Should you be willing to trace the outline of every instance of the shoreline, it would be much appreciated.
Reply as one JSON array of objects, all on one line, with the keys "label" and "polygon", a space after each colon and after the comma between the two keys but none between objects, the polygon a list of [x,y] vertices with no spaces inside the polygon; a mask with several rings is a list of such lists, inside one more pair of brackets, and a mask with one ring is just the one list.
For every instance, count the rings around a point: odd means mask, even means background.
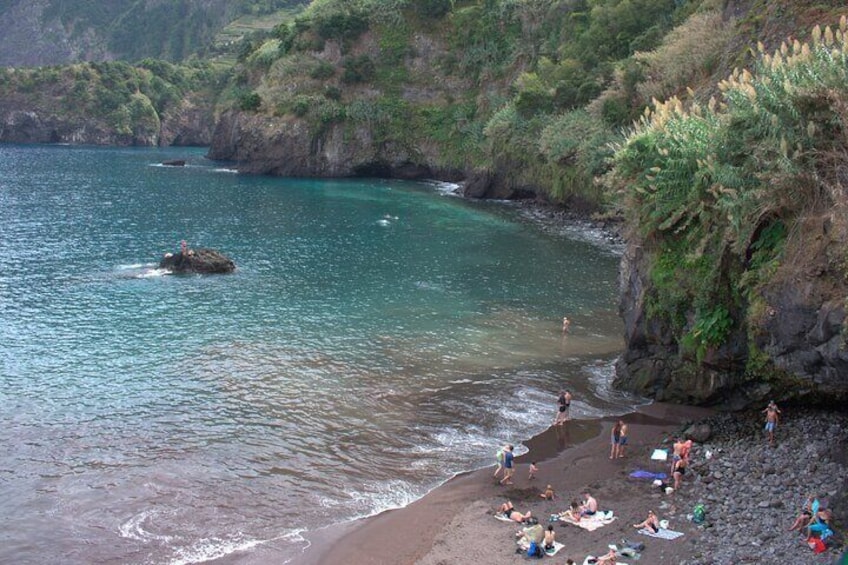
[{"label": "shoreline", "polygon": [[[498,504],[509,497],[522,512],[528,508],[545,524],[550,513],[567,509],[568,501],[579,496],[579,490],[587,487],[596,491],[602,507],[607,503],[601,483],[606,480],[618,480],[639,453],[664,441],[684,423],[702,418],[712,413],[710,409],[654,403],[642,406],[623,416],[571,421],[561,426],[554,425],[524,442],[530,451],[516,458],[515,485],[502,487],[491,477],[493,466],[458,474],[407,506],[311,533],[306,536],[310,546],[296,563],[319,565],[343,562],[352,565],[386,563],[451,563],[464,561],[460,556],[451,554],[468,548],[479,562],[498,562],[515,553],[515,545],[509,537],[518,526],[495,522],[492,513]],[[597,552],[606,547],[605,543],[596,542],[592,533],[573,527],[556,529],[558,540],[565,543],[569,556],[576,560],[579,552]],[[630,455],[621,460],[609,461],[608,434],[613,422],[619,418],[630,424]],[[558,495],[554,501],[545,501],[538,496],[547,484],[552,484]],[[623,532],[632,537],[631,521],[635,516],[624,516],[615,529],[628,528]],[[527,468],[532,459],[541,468],[535,480],[527,480]],[[477,546],[474,542],[491,533],[497,536],[498,541]],[[445,537],[465,530],[469,533],[459,535],[461,539],[453,543]],[[641,507],[648,502],[637,496],[632,502]],[[399,540],[388,553],[386,544],[390,540]]]}]

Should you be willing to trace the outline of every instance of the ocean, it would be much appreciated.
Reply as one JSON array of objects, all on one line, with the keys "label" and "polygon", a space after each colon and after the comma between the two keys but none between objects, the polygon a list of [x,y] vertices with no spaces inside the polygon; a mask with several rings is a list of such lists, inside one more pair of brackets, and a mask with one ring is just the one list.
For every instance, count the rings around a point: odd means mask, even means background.
[{"label": "ocean", "polygon": [[[225,164],[205,160],[203,148],[141,149],[0,145],[0,445],[0,563],[81,563],[184,564],[226,559],[233,563],[271,541],[295,564],[307,545],[304,533],[408,504],[460,472],[492,464],[495,448],[506,442],[519,444],[553,422],[559,388],[572,390],[574,417],[585,419],[626,412],[641,401],[610,390],[614,359],[622,348],[622,327],[616,313],[619,251],[579,225],[550,232],[507,203],[464,201],[443,184],[361,179],[339,180],[289,179],[238,175]],[[191,247],[219,249],[234,260],[238,270],[232,275],[178,276],[157,269],[163,253],[178,251],[181,239]],[[186,159],[186,167],[162,166],[168,159]],[[566,314],[573,322],[565,337],[560,322]]]}]

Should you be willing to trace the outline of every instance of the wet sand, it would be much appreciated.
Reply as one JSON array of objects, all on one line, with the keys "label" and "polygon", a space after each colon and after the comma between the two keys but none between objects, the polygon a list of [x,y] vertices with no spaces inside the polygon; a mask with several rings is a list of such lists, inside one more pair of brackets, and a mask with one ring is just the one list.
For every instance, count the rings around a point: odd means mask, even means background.
[{"label": "wet sand", "polygon": [[[629,443],[625,459],[609,460],[609,433],[615,418],[596,420],[573,420],[561,426],[554,426],[526,442],[530,452],[518,458],[514,486],[501,486],[492,476],[495,466],[459,475],[407,507],[308,535],[311,546],[297,562],[312,565],[344,563],[349,565],[414,563],[429,564],[523,562],[524,556],[516,553],[515,535],[520,525],[495,521],[494,510],[508,498],[522,512],[529,510],[547,527],[550,514],[563,511],[588,488],[598,500],[602,510],[614,510],[618,520],[593,532],[555,522],[556,540],[566,545],[551,562],[564,563],[568,557],[581,564],[585,556],[606,553],[607,545],[625,538],[646,544],[641,561],[659,565],[678,563],[691,553],[687,543],[698,531],[688,522],[676,520],[669,527],[687,534],[681,538],[671,541],[637,535],[633,524],[642,520],[649,509],[654,509],[663,518],[663,510],[674,509],[674,497],[659,492],[649,481],[629,478],[629,473],[637,468],[656,472],[665,471],[667,465],[649,460],[653,449],[665,445],[684,422],[697,420],[710,414],[707,409],[661,404],[651,404],[621,418],[629,424]],[[539,495],[550,483],[558,495],[553,501],[542,500]],[[535,480],[527,479],[530,461],[536,461],[540,469]],[[255,555],[257,563],[273,554],[273,547],[266,547]]]}]

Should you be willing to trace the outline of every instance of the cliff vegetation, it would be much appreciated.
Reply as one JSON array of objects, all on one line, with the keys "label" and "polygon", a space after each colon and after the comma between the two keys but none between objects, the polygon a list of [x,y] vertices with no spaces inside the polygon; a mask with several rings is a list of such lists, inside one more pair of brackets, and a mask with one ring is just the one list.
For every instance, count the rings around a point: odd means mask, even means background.
[{"label": "cliff vegetation", "polygon": [[[281,12],[235,42],[207,42],[199,51],[216,54],[213,62],[82,63],[66,67],[4,70],[0,82],[0,141],[58,141],[135,144],[209,143],[210,157],[235,161],[242,172],[284,175],[463,179],[469,197],[535,198],[624,220],[629,244],[622,264],[622,307],[628,345],[618,364],[618,385],[663,400],[743,406],[771,395],[824,402],[845,400],[848,387],[846,304],[848,285],[848,228],[846,214],[848,87],[844,1],[825,0],[315,0],[302,10]],[[248,3],[261,12],[297,2]]]},{"label": "cliff vegetation", "polygon": [[176,0],[139,2],[135,0],[10,0],[0,3],[0,66],[26,67],[113,60],[134,61],[150,57],[176,62],[195,56],[211,56],[221,48],[216,40],[229,24],[244,19],[251,21],[262,16],[280,15],[303,6],[309,0]]}]

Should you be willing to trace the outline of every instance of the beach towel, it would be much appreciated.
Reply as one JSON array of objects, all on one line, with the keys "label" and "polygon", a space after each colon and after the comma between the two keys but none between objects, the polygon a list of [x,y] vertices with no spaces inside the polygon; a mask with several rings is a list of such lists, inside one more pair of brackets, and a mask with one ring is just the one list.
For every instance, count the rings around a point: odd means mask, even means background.
[{"label": "beach towel", "polygon": [[[597,557],[590,555],[588,555],[585,559],[583,563],[583,565],[592,565],[596,562],[597,558]],[[616,565],[627,565],[629,564],[616,560]]]},{"label": "beach towel", "polygon": [[560,520],[565,523],[577,526],[588,531],[593,531],[613,522],[616,518],[611,511],[604,512],[600,511],[595,514],[596,515],[583,517],[579,522],[574,520],[566,515],[560,517]]},{"label": "beach towel", "polygon": [[638,529],[638,533],[651,537],[663,539],[671,540],[675,539],[684,535],[684,533],[661,528],[657,533],[650,529],[644,528],[639,530]]},{"label": "beach towel", "polygon": [[668,454],[667,450],[663,449],[655,449],[651,457],[652,460],[662,461],[666,461],[668,458]]},{"label": "beach towel", "polygon": [[666,479],[668,474],[662,473],[656,473],[648,471],[642,470],[635,470],[628,475],[632,478],[656,480],[654,479]]}]

